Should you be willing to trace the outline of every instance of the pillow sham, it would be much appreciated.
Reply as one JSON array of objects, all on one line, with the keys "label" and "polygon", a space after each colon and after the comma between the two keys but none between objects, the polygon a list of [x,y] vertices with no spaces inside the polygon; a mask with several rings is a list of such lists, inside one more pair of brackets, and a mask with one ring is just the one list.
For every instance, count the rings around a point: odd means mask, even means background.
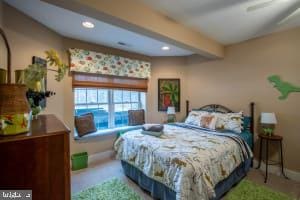
[{"label": "pillow sham", "polygon": [[209,129],[214,130],[215,130],[216,126],[217,118],[215,115],[209,114],[205,114],[207,115],[202,115],[200,121],[200,127]]},{"label": "pillow sham", "polygon": [[209,113],[205,111],[191,111],[185,121],[186,124],[194,125],[196,126],[200,126],[201,116],[206,115]]},{"label": "pillow sham", "polygon": [[213,115],[217,117],[216,126],[216,130],[225,131],[223,130],[230,131],[237,133],[241,133],[243,129],[243,113],[241,112],[237,113],[213,113]]}]

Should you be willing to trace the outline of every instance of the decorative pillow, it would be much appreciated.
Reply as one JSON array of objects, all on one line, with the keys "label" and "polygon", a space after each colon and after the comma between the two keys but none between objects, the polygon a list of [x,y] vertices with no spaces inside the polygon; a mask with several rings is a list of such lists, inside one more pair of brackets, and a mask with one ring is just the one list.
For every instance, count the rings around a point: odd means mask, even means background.
[{"label": "decorative pillow", "polygon": [[222,130],[231,131],[237,133],[241,133],[243,128],[243,113],[241,112],[237,113],[213,113],[213,115],[217,117],[216,128],[218,130]]},{"label": "decorative pillow", "polygon": [[194,125],[196,126],[200,126],[200,124],[201,116],[206,115],[209,113],[205,111],[191,111],[185,121],[186,124]]},{"label": "decorative pillow", "polygon": [[97,130],[95,126],[93,113],[88,113],[83,115],[77,116],[75,116],[75,126],[77,130],[78,135],[81,137],[90,133],[97,131]]},{"label": "decorative pillow", "polygon": [[200,121],[200,125],[201,127],[213,130],[215,130],[217,118],[216,116],[209,114],[205,114],[207,115],[202,115]]},{"label": "decorative pillow", "polygon": [[145,124],[145,112],[142,108],[141,110],[128,110],[128,125],[131,126],[141,125]]}]

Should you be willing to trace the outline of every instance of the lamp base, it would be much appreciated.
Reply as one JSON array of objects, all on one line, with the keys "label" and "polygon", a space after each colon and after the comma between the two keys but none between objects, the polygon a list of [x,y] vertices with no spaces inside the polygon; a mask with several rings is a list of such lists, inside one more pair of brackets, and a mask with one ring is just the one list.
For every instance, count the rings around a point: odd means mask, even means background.
[{"label": "lamp base", "polygon": [[173,123],[177,120],[176,119],[175,115],[170,115],[169,113],[167,121],[169,123]]},{"label": "lamp base", "polygon": [[274,129],[272,128],[263,128],[263,130],[264,134],[268,136],[272,136],[274,133]]}]

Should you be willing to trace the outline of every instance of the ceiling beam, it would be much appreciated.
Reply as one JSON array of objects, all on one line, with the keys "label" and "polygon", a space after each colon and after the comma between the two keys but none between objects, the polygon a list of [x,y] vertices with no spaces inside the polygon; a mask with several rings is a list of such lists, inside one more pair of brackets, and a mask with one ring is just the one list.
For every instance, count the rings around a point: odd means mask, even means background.
[{"label": "ceiling beam", "polygon": [[75,12],[110,24],[115,25],[133,32],[141,34],[188,50],[209,58],[224,58],[224,46],[210,38],[199,32],[183,25],[154,10],[138,0],[67,0],[69,1],[61,0],[43,0],[43,1]]}]

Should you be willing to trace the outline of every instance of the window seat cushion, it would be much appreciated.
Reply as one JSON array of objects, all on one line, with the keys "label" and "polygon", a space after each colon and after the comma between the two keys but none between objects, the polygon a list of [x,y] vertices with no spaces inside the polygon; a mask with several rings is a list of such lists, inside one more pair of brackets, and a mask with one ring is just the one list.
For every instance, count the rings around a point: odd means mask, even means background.
[{"label": "window seat cushion", "polygon": [[90,141],[101,140],[107,138],[112,138],[110,137],[116,138],[118,133],[120,132],[124,132],[132,130],[142,129],[142,125],[137,125],[135,126],[128,126],[113,128],[112,129],[98,130],[87,135],[80,137],[76,131],[76,129],[74,129],[74,138],[76,142],[86,142]]}]

